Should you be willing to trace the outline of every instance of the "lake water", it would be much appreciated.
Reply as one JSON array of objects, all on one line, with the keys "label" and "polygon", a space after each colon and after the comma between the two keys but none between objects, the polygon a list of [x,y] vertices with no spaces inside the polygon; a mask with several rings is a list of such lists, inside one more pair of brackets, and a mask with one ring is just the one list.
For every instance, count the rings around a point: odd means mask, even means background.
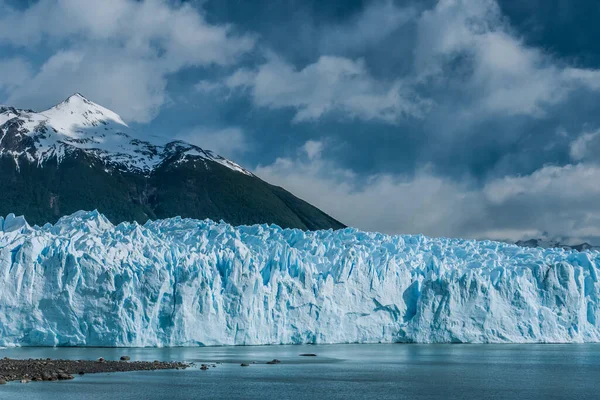
[{"label": "lake water", "polygon": [[[338,345],[227,347],[153,349],[59,348],[24,348],[0,350],[0,357],[23,358],[45,357],[75,359],[117,359],[122,355],[129,355],[134,360],[179,360],[196,362],[198,367],[182,371],[159,371],[104,374],[89,374],[71,381],[55,382],[10,383],[0,387],[0,400],[20,399],[66,400],[77,399],[285,399],[427,399],[432,398],[455,399],[537,399],[598,398],[600,394],[600,345],[396,345]],[[283,363],[276,365],[257,364],[241,368],[240,362],[265,362],[277,357]],[[217,368],[202,371],[197,368],[204,362],[222,362]],[[300,357],[299,353],[316,353],[318,357]]]}]

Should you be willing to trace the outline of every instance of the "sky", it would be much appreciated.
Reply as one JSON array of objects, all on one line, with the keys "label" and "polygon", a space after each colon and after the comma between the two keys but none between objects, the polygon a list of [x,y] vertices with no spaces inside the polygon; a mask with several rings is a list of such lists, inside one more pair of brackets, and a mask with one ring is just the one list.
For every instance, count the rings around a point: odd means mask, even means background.
[{"label": "sky", "polygon": [[235,160],[270,183],[280,185],[348,225],[371,231],[501,240],[541,237],[600,244],[600,43],[600,5],[597,1],[545,0],[281,0],[277,1],[205,0],[189,1],[169,0],[0,0],[0,103],[36,110],[46,109],[76,92],[118,113],[138,132],[183,139]]}]

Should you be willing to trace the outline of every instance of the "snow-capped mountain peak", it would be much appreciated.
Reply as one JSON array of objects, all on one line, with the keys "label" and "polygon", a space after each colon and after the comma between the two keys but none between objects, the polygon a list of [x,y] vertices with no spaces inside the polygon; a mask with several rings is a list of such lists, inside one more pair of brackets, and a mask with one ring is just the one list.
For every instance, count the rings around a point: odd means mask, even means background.
[{"label": "snow-capped mountain peak", "polygon": [[208,169],[207,160],[248,175],[253,175],[235,163],[209,151],[185,142],[148,137],[132,130],[118,114],[89,100],[80,94],[75,93],[62,102],[42,112],[37,112],[5,106],[0,107],[0,155],[9,155],[14,158],[17,170],[23,157],[42,166],[48,161],[55,159],[60,164],[66,155],[76,151],[83,151],[88,155],[98,159],[110,167],[149,174],[157,167],[165,162],[201,161],[201,165]]},{"label": "snow-capped mountain peak", "polygon": [[97,126],[101,124],[105,125],[112,122],[127,127],[127,125],[118,114],[89,100],[79,93],[75,93],[62,102],[45,111],[40,113],[52,120],[53,124],[66,130],[72,127]]}]

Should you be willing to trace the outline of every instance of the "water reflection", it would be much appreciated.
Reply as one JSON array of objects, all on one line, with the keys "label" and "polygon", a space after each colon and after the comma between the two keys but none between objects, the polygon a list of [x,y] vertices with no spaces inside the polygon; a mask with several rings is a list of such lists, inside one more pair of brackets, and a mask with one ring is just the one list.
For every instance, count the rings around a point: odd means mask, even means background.
[{"label": "water reflection", "polygon": [[[599,388],[596,382],[600,372],[600,345],[352,345],[274,346],[142,349],[82,348],[24,348],[0,350],[0,357],[92,359],[98,358],[117,359],[122,355],[129,355],[134,360],[178,360],[221,363],[217,368],[206,371],[195,369],[184,371],[162,371],[88,375],[69,382],[20,384],[14,383],[0,387],[0,399],[143,399],[229,399],[233,398],[292,399],[336,398],[351,399],[373,398],[384,399],[442,398],[449,399],[478,398],[511,399],[596,398]],[[241,362],[265,362],[274,358],[281,359],[282,365],[253,364],[249,367],[240,367]],[[317,353],[318,357],[300,357],[300,353]]]}]

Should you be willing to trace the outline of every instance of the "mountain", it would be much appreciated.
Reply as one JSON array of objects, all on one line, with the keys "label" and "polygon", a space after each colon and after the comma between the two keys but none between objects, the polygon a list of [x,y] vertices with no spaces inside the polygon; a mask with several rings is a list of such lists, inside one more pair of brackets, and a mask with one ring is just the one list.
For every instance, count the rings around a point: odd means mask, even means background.
[{"label": "mountain", "polygon": [[600,253],[522,248],[506,243],[371,233],[349,228],[341,230],[300,231],[264,225],[234,227],[225,223],[175,218],[114,226],[98,212],[80,212],[61,218],[56,224],[33,228],[14,214],[0,220],[0,328],[0,346],[160,346],[241,345],[299,343],[456,342],[480,343],[495,342],[600,342]]},{"label": "mountain", "polygon": [[131,130],[117,114],[87,99],[78,93],[42,113],[0,105],[0,216],[13,212],[24,215],[33,224],[56,222],[59,217],[83,209],[98,209],[113,222],[130,221],[144,222],[149,219],[179,216],[203,219],[223,220],[234,225],[262,223],[274,223],[284,227],[307,229],[336,229],[344,227],[340,222],[281,188],[268,184],[239,165],[212,152],[185,142],[156,138],[140,138],[140,133]]},{"label": "mountain", "polygon": [[526,240],[518,240],[515,244],[521,247],[536,248],[561,248],[567,250],[575,250],[579,251],[592,250],[600,250],[600,246],[594,246],[586,242],[580,244],[574,245],[569,245],[562,243],[558,240],[542,239],[530,239]]}]

